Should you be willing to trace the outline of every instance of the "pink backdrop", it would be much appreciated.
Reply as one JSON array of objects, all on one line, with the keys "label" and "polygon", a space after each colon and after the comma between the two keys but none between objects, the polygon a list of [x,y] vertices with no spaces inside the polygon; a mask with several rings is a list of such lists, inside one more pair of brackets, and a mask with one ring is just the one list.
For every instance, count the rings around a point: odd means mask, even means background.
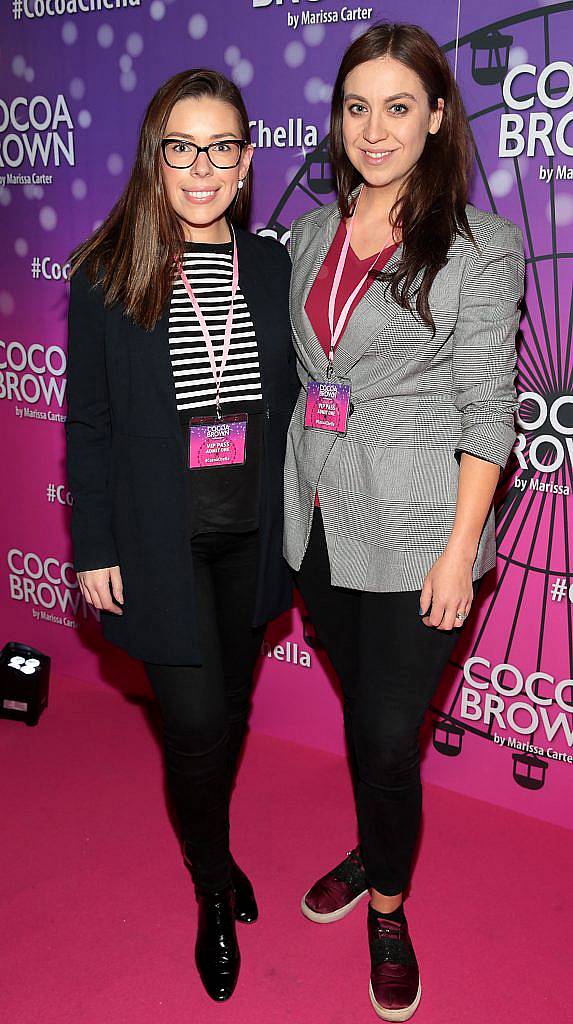
[{"label": "pink backdrop", "polygon": [[[573,87],[573,3],[527,6],[512,0],[462,1],[459,38],[455,47],[457,3],[442,3],[439,15],[418,0],[373,7],[327,0],[118,0],[106,6],[96,0],[83,12],[69,1],[15,0],[1,9],[0,203],[3,225],[2,275],[0,281],[0,420],[4,444],[1,571],[2,641],[26,641],[51,655],[54,674],[66,673],[90,685],[113,686],[129,694],[146,692],[140,667],[102,642],[94,614],[81,603],[71,563],[63,433],[66,375],[66,255],[103,217],[125,183],[144,106],[161,81],[182,68],[206,64],[226,72],[241,86],[253,121],[256,179],[253,227],[286,241],[293,216],[334,198],[325,146],[330,93],[339,58],[350,40],[378,15],[414,21],[434,32],[456,71],[471,122],[478,154],[472,200],[513,220],[523,229],[527,256],[527,296],[519,345],[520,435],[498,495],[499,559],[447,672],[428,723],[425,777],[442,785],[570,827],[573,771],[572,655],[573,648],[570,501],[573,434],[572,361]],[[340,704],[310,627],[297,608],[271,627],[261,660],[253,723],[255,729],[336,752],[343,749]]]}]

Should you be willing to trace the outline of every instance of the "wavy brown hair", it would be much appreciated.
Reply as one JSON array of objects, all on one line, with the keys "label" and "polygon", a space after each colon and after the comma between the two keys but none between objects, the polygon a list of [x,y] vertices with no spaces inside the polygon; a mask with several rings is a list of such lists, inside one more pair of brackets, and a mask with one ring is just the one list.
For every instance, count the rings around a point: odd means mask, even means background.
[{"label": "wavy brown hair", "polygon": [[[219,99],[230,104],[237,111],[244,140],[251,143],[248,117],[242,97],[237,87],[223,75],[208,69],[190,69],[175,75],[162,85],[150,102],[142,122],[134,165],[125,190],[99,228],[73,252],[70,258],[72,275],[83,264],[91,283],[101,282],[107,307],[121,301],[127,315],[145,329],[152,329],[161,315],[172,288],[174,262],[184,252],[184,234],[183,229],[167,198],[161,171],[162,157],[160,144],[173,106],[182,99],[208,97]],[[243,187],[227,212],[228,220],[240,227],[247,225],[252,189],[252,167],[248,168]]]},{"label": "wavy brown hair", "polygon": [[424,149],[390,212],[390,224],[401,223],[403,254],[396,271],[380,272],[380,279],[391,282],[391,296],[404,308],[412,310],[413,283],[422,271],[421,281],[415,292],[417,314],[435,334],[435,325],[429,306],[428,295],[435,276],[447,261],[447,251],[456,233],[461,232],[474,241],[465,211],[474,156],[473,140],[459,90],[448,61],[434,39],[423,28],[410,24],[382,22],[373,26],[353,42],[344,54],[333,90],[330,132],[331,163],[335,172],[340,213],[345,219],[351,215],[353,206],[352,194],[363,180],[345,153],[342,130],[345,79],[352,70],[365,62],[387,56],[399,61],[417,74],[425,90],[431,110],[436,110],[440,96],[445,102],[440,128],[436,134],[428,133]]}]

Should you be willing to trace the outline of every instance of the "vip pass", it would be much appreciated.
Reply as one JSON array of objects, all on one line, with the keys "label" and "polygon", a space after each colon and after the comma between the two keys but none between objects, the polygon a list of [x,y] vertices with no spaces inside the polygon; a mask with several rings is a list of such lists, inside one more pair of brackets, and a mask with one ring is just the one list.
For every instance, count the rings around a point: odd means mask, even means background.
[{"label": "vip pass", "polygon": [[246,460],[246,433],[248,416],[245,414],[225,417],[219,420],[214,420],[210,417],[194,418],[189,421],[189,468],[193,470],[243,465]]},{"label": "vip pass", "polygon": [[341,380],[333,382],[309,381],[307,388],[307,396],[304,425],[306,429],[310,429],[334,432],[341,435],[346,433],[350,402],[350,382]]}]

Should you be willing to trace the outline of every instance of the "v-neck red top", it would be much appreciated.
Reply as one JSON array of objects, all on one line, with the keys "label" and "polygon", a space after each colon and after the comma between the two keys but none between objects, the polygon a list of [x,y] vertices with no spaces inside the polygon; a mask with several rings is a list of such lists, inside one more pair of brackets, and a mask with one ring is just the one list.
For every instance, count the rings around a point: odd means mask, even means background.
[{"label": "v-neck red top", "polygon": [[[331,290],[339,258],[344,242],[346,230],[345,222],[341,219],[332,243],[312,285],[305,304],[305,309],[317,338],[327,357],[329,352],[331,335],[328,319],[328,307]],[[364,260],[358,259],[350,245],[335,303],[334,318],[335,325],[348,298],[372,264],[373,254]],[[376,272],[382,269],[396,249],[398,244],[392,243],[381,252],[372,269],[372,273],[368,275],[349,310],[340,337],[342,337],[352,313],[376,277]],[[319,507],[318,491],[315,495],[315,507]]]},{"label": "v-neck red top", "polygon": [[[346,231],[345,221],[341,219],[332,243],[308,295],[305,305],[305,309],[317,338],[326,355],[328,355],[331,335],[328,320],[328,305],[333,282]],[[335,304],[335,324],[348,298],[372,263],[373,255],[363,260],[357,258],[350,245]],[[393,242],[381,252],[371,273],[364,283],[348,312],[344,326],[343,333],[354,310],[375,278],[376,272],[382,269],[398,246]]]}]

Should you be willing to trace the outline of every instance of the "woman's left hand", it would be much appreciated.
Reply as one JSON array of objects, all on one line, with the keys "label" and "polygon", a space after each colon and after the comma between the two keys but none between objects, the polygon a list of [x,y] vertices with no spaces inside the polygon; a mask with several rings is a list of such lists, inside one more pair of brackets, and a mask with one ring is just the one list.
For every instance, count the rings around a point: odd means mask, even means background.
[{"label": "woman's left hand", "polygon": [[473,558],[459,552],[446,549],[427,574],[420,597],[420,614],[425,625],[445,631],[461,627],[465,619],[456,618],[457,612],[467,617],[473,601],[472,570]]}]

